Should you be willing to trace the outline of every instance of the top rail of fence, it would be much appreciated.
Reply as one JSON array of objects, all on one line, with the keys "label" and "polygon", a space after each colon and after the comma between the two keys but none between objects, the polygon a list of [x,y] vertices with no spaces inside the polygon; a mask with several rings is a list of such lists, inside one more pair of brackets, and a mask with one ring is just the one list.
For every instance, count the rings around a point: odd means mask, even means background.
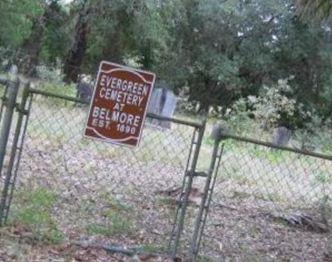
[{"label": "top rail of fence", "polygon": [[232,139],[238,141],[250,143],[267,147],[275,149],[279,149],[285,151],[287,151],[304,155],[328,160],[332,161],[332,156],[320,153],[313,152],[301,150],[296,148],[281,146],[279,146],[273,143],[269,142],[265,142],[258,140],[250,138],[244,137],[228,134],[222,134],[221,137],[223,139]]},{"label": "top rail of fence", "polygon": [[[188,126],[191,126],[197,128],[202,128],[204,125],[203,120],[202,122],[185,120],[176,118],[172,118],[159,115],[151,113],[147,113],[147,117],[165,121],[170,121],[170,122]],[[84,104],[90,104],[90,103],[84,100],[78,98],[65,95],[58,94],[47,91],[31,88],[30,89],[30,93],[35,94],[41,95],[49,97],[61,99],[73,102]]]}]

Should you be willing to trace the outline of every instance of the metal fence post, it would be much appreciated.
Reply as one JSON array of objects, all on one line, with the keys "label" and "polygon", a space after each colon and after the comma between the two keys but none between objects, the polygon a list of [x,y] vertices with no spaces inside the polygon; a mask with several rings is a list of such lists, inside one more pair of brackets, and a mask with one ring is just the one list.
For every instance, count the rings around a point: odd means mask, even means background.
[{"label": "metal fence post", "polygon": [[169,254],[175,259],[177,253],[180,241],[181,235],[183,230],[185,219],[187,209],[189,200],[189,195],[192,188],[193,181],[195,176],[196,169],[201,147],[203,140],[207,119],[205,116],[202,125],[198,130],[198,135],[196,141],[192,141],[192,146],[194,143],[195,147],[191,163],[190,164],[188,172],[185,174],[183,182],[182,191],[180,198],[180,202],[177,208],[175,221],[172,232],[171,237],[169,244],[168,249]]},{"label": "metal fence post", "polygon": [[0,173],[2,173],[3,169],[3,164],[10,131],[11,128],[12,118],[14,111],[19,85],[18,71],[16,66],[12,66],[11,71],[10,69],[9,80],[7,81],[8,89],[5,101],[6,105],[6,109],[4,113],[2,125],[0,133]]},{"label": "metal fence post", "polygon": [[24,127],[22,133],[22,127],[24,116],[28,115],[27,114],[26,105],[28,100],[30,88],[29,89],[30,83],[24,83],[21,103],[17,109],[19,113],[12,145],[11,149],[9,162],[6,174],[4,186],[1,197],[0,206],[0,226],[4,225],[7,220],[10,208],[13,192],[15,186],[17,173],[17,168],[15,171],[14,165],[16,160],[17,166],[19,163],[23,145],[18,146],[21,135],[22,135],[22,144],[24,139],[24,131],[26,126]]},{"label": "metal fence post", "polygon": [[220,125],[216,125],[213,129],[211,137],[214,141],[214,145],[209,168],[207,173],[207,177],[205,182],[204,191],[201,201],[197,217],[196,218],[193,235],[190,248],[189,255],[190,261],[196,261],[197,256],[207,217],[209,210],[210,204],[212,197],[217,175],[223,150],[222,146],[220,150],[220,144],[222,133],[222,128]]},{"label": "metal fence post", "polygon": [[0,84],[4,86],[4,91],[0,99],[1,100],[0,103],[1,103],[0,108],[0,122],[2,118],[2,115],[4,107],[4,103],[6,99],[6,95],[8,87],[7,82],[8,81],[7,77],[4,77],[0,76]]}]

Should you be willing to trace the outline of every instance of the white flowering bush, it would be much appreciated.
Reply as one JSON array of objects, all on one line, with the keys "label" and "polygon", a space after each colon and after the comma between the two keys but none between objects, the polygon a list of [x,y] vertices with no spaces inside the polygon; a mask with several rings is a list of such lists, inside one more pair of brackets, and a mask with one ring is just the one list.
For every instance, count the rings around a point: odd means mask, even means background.
[{"label": "white flowering bush", "polygon": [[295,131],[293,135],[294,139],[293,140],[293,146],[300,149],[310,151],[318,151],[327,154],[332,155],[332,143],[331,145],[332,137],[332,119],[328,118],[323,120],[321,117],[316,114],[313,114],[310,122],[306,122],[302,128]]},{"label": "white flowering bush", "polygon": [[253,118],[253,116],[252,112],[248,106],[248,99],[246,98],[240,98],[229,108],[226,109],[223,117],[227,122],[232,132],[238,135],[248,135],[250,136],[257,135],[257,132],[260,128],[260,123]]},{"label": "white flowering bush", "polygon": [[62,82],[63,76],[60,69],[61,68],[56,68],[50,67],[43,65],[39,65],[41,66],[37,66],[37,74],[38,78],[44,81],[50,82],[54,84],[63,84],[63,80]]},{"label": "white flowering bush", "polygon": [[[330,142],[332,139],[332,118],[327,118],[323,119],[315,109],[308,110],[303,103],[298,102],[294,97],[292,89],[288,82],[291,78],[279,80],[275,85],[269,86],[263,86],[258,96],[249,96],[246,98],[242,98],[235,102],[232,107],[226,110],[225,117],[231,128],[237,134],[253,135],[255,137],[259,136],[260,139],[269,139],[271,129],[280,126],[284,126],[293,130],[292,134],[291,145],[299,149],[311,151],[318,151],[330,154],[332,153],[332,146]],[[266,132],[261,130],[263,126]]]},{"label": "white flowering bush", "polygon": [[263,86],[261,92],[260,96],[249,96],[247,99],[249,109],[252,108],[251,112],[254,116],[256,120],[258,120],[264,124],[268,128],[279,126],[284,126],[289,128],[294,129],[310,119],[312,115],[310,111],[306,110],[304,105],[296,101],[292,96],[293,92],[291,86],[287,83],[291,78],[286,79],[282,79],[278,80],[277,84],[272,86]]},{"label": "white flowering bush", "polygon": [[[285,79],[280,79],[275,85],[269,86],[262,86],[260,93],[257,96],[251,95],[245,98],[241,98],[234,103],[231,107],[226,110],[224,117],[230,124],[233,130],[238,134],[247,134],[251,133],[250,130],[253,130],[253,135],[257,135],[257,131],[263,128],[263,130],[267,131],[279,126],[283,126],[294,130],[300,127],[305,127],[306,123],[310,121],[314,112],[311,112],[305,108],[304,104],[300,103],[294,99],[293,91],[289,83],[292,77]],[[258,135],[262,137],[263,133]]]}]

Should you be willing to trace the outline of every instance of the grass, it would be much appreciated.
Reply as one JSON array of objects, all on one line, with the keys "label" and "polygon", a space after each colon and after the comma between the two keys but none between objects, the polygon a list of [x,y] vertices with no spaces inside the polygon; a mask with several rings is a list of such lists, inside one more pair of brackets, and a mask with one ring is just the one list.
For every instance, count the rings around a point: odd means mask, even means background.
[{"label": "grass", "polygon": [[320,184],[331,184],[332,182],[332,173],[322,171],[318,171],[315,175],[315,181]]},{"label": "grass", "polygon": [[113,197],[112,195],[108,194],[101,194],[101,198],[104,199],[104,200],[108,207],[108,210],[122,212],[133,212],[133,210],[131,206],[125,203],[121,202],[122,201],[118,199]]},{"label": "grass", "polygon": [[[37,89],[53,93],[59,95],[63,95],[73,97],[77,96],[76,95],[76,89],[74,84],[69,85],[65,84],[54,83],[50,82],[42,82],[38,85]],[[66,105],[66,103],[60,103],[63,102],[67,102],[59,99],[55,99],[53,100],[58,102],[56,103],[59,105]]]},{"label": "grass", "polygon": [[273,165],[277,165],[284,162],[286,160],[285,159],[289,158],[290,154],[291,153],[280,151],[282,150],[276,150],[269,148],[256,146],[254,145],[249,145],[249,152],[251,153],[258,158],[267,160],[268,161]]},{"label": "grass", "polygon": [[230,171],[218,175],[223,177],[222,178],[230,179],[236,181],[240,185],[244,185],[252,183],[252,182],[242,171],[240,167],[236,166],[232,166]]},{"label": "grass", "polygon": [[272,192],[268,192],[270,193],[261,194],[255,197],[257,198],[268,201],[275,202],[275,203],[285,201],[288,199],[283,199],[281,195],[281,193]]},{"label": "grass", "polygon": [[157,199],[157,205],[161,207],[164,211],[164,217],[169,220],[173,221],[175,217],[177,209],[177,204],[176,202],[178,198],[177,196],[176,199],[168,197],[159,196]]},{"label": "grass", "polygon": [[148,253],[159,254],[168,252],[167,251],[167,250],[166,246],[157,245],[153,244],[143,244],[140,248],[143,252]]},{"label": "grass", "polygon": [[[174,125],[171,130],[162,131],[151,128],[146,128],[143,134],[143,140],[139,148],[133,150],[85,139],[81,136],[85,118],[86,110],[81,108],[75,108],[71,102],[49,105],[54,99],[49,99],[41,103],[42,97],[38,101],[34,101],[33,108],[38,110],[34,111],[28,126],[29,146],[33,149],[39,148],[40,155],[46,154],[45,160],[51,159],[55,166],[52,170],[54,177],[68,174],[68,170],[63,170],[62,155],[68,154],[68,160],[76,160],[79,164],[71,163],[76,169],[69,165],[69,172],[87,171],[93,173],[99,172],[97,164],[103,164],[103,161],[115,161],[120,160],[127,164],[122,171],[117,165],[110,165],[109,173],[104,176],[119,174],[145,168],[149,163],[158,162],[158,164],[168,163],[172,168],[185,164],[186,153],[189,149],[191,129],[182,126]],[[225,192],[228,198],[243,199],[248,199],[258,192],[264,193],[255,195],[256,199],[264,199],[274,202],[287,201],[291,198],[283,193],[292,192],[301,195],[303,190],[311,190],[305,187],[306,183],[279,183],[278,179],[286,181],[290,176],[294,176],[295,180],[310,179],[319,184],[331,184],[331,174],[319,165],[315,166],[320,170],[312,177],[312,171],[316,168],[310,165],[317,160],[306,157],[297,158],[295,154],[276,150],[272,150],[228,139],[224,141],[225,145],[224,154],[219,172],[218,179],[226,178],[230,183],[217,183],[215,193]],[[80,210],[76,216],[86,216],[87,222],[83,221],[79,234],[99,235],[109,237],[134,236],[137,228],[133,207],[124,202],[109,195],[104,194],[99,190],[96,202],[79,199],[75,203]],[[12,218],[13,223],[25,224],[31,230],[38,241],[55,243],[62,241],[63,237],[52,218],[52,208],[57,202],[57,195],[46,189],[20,192],[16,197],[22,203],[16,208]],[[203,170],[210,164],[213,141],[207,134],[204,138],[200,158],[200,166]],[[160,206],[166,221],[173,220],[176,207],[170,199],[156,198]],[[39,160],[32,155],[28,159],[24,157],[25,171],[30,167],[29,161]],[[146,250],[152,252],[160,250],[160,246],[147,244]],[[194,217],[194,208],[189,207],[187,216],[190,218]],[[134,188],[130,187],[131,191],[125,192],[130,196],[138,195]],[[50,171],[50,166],[43,166],[39,161],[36,164]],[[184,135],[184,140],[176,139],[176,135]],[[180,170],[169,169],[172,175]],[[156,197],[151,190],[151,199]],[[148,192],[149,188],[139,188]],[[80,166],[80,160],[86,161]],[[89,189],[89,195],[95,189]],[[259,234],[253,230],[252,235]],[[46,145],[38,147],[42,142]],[[190,228],[190,220],[186,227]],[[157,167],[153,172],[159,172]],[[209,261],[202,257],[202,261]],[[295,168],[289,171],[288,167]],[[101,165],[103,169],[109,168]],[[80,154],[86,152],[92,154]],[[65,149],[60,147],[66,145]],[[32,150],[33,155],[37,153]],[[99,209],[101,203],[103,208]]]},{"label": "grass", "polygon": [[106,218],[106,219],[110,221],[109,225],[108,223],[109,233],[112,235],[130,235],[134,233],[134,224],[132,216],[131,211],[126,208],[123,208],[123,206],[118,206],[118,208],[114,210],[114,207],[110,209],[105,212]]},{"label": "grass", "polygon": [[216,261],[216,260],[207,256],[204,256],[200,255],[202,256],[198,256],[196,260],[198,261],[196,262],[212,262]]},{"label": "grass", "polygon": [[250,194],[245,192],[237,191],[233,191],[232,194],[232,196],[230,196],[231,198],[236,199],[245,199],[250,197],[252,195]]},{"label": "grass", "polygon": [[109,213],[107,216],[107,222],[104,224],[92,223],[88,225],[87,224],[86,230],[89,235],[101,235],[109,237],[114,236],[124,235],[128,236],[132,235],[135,231],[134,226],[134,224],[132,220],[129,216],[124,213]]},{"label": "grass", "polygon": [[135,231],[133,216],[133,209],[129,206],[123,203],[118,200],[113,198],[109,195],[104,195],[103,199],[105,199],[105,204],[107,205],[107,209],[103,210],[102,215],[104,218],[104,223],[92,223],[87,225],[86,230],[89,235],[101,235],[109,237],[113,236],[124,235],[128,235],[126,236],[132,235]]},{"label": "grass", "polygon": [[13,206],[13,211],[10,220],[12,224],[20,224],[28,228],[32,233],[34,239],[38,242],[48,243],[55,244],[60,243],[63,239],[63,235],[58,229],[51,215],[52,208],[55,203],[57,199],[56,195],[52,192],[42,188],[31,191],[19,191],[16,196],[20,201],[20,206]]}]

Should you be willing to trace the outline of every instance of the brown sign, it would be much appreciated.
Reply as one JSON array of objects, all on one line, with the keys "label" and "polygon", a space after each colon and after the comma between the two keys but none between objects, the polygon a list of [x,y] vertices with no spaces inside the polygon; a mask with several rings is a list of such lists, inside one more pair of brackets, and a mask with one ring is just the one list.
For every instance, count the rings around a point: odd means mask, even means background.
[{"label": "brown sign", "polygon": [[146,114],[148,104],[155,80],[155,74],[148,72],[127,67],[116,64],[103,61],[101,62],[95,86],[85,130],[84,132],[85,136],[108,142],[119,144],[124,144],[132,146],[137,146],[139,142]]}]

